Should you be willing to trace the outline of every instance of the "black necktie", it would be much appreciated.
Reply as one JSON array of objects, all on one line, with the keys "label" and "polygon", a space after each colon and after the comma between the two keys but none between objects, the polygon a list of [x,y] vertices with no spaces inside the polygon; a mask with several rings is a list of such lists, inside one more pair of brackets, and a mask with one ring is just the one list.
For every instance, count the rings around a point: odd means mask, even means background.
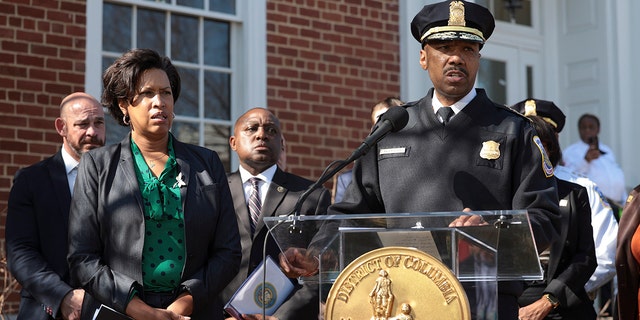
[{"label": "black necktie", "polygon": [[443,125],[446,125],[451,117],[454,115],[454,111],[450,108],[452,107],[440,107],[437,112],[437,114],[442,120]]},{"label": "black necktie", "polygon": [[259,183],[261,179],[253,177],[249,179],[249,180],[252,185],[252,190],[249,199],[248,205],[250,213],[251,223],[251,229],[252,233],[255,232],[255,229],[258,222],[261,210],[261,199],[259,193]]}]

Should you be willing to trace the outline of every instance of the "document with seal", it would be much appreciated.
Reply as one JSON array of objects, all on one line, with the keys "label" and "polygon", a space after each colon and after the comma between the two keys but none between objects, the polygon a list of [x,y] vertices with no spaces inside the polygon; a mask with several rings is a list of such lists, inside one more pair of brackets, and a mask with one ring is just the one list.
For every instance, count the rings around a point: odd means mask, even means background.
[{"label": "document with seal", "polygon": [[[225,306],[225,310],[237,319],[242,319],[242,314],[262,314],[264,307],[266,315],[272,315],[290,294],[294,287],[290,279],[282,272],[280,268],[270,256],[267,256],[265,260],[258,266],[243,283]],[[266,273],[264,273],[265,269],[265,262],[266,260]]]}]

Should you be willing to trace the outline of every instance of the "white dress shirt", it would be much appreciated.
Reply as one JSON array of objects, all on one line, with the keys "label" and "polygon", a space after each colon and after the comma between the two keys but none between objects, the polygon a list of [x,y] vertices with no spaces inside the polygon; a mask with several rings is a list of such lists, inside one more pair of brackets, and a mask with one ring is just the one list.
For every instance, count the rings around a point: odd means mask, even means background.
[{"label": "white dress shirt", "polygon": [[79,162],[74,159],[66,150],[63,145],[61,152],[62,156],[65,166],[65,170],[71,195],[73,195],[74,186],[77,175],[77,169]]},{"label": "white dress shirt", "polygon": [[243,185],[245,199],[248,203],[252,189],[252,185],[249,179],[253,177],[259,178],[261,181],[259,185],[259,192],[261,203],[264,204],[267,192],[270,184],[277,169],[277,165],[274,165],[255,176],[254,176],[241,166],[239,167],[239,171]]},{"label": "white dress shirt", "polygon": [[565,166],[579,174],[586,176],[597,185],[607,198],[611,199],[619,205],[623,205],[628,194],[625,185],[624,173],[618,165],[614,154],[611,148],[603,144],[599,144],[599,149],[606,153],[588,163],[584,158],[589,148],[588,144],[582,141],[578,141],[563,150],[563,158]]},{"label": "white dress shirt", "polygon": [[592,292],[608,282],[616,276],[615,261],[615,256],[617,241],[618,225],[611,208],[597,185],[586,177],[578,174],[563,166],[558,165],[555,168],[554,174],[560,179],[578,184],[584,187],[587,191],[590,203],[591,211],[591,219],[597,262],[597,266],[595,271],[585,285],[586,292]]},{"label": "white dress shirt", "polygon": [[[448,106],[444,106],[436,97],[435,92],[432,98],[432,106],[433,110],[437,115],[437,111],[442,107],[450,107],[455,113],[450,117],[452,118],[462,110],[470,102],[477,96],[475,86],[469,93],[452,105]],[[441,122],[444,120],[438,117]]]}]

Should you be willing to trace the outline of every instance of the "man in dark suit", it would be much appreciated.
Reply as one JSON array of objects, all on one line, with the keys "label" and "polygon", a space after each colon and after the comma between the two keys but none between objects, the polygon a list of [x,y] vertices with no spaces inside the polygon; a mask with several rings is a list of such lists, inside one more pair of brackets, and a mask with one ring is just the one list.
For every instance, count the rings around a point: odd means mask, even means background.
[{"label": "man in dark suit", "polygon": [[60,318],[78,320],[85,292],[69,285],[69,270],[66,258],[68,249],[67,244],[68,216],[72,193],[80,157],[84,152],[104,145],[105,137],[105,121],[102,105],[93,97],[84,93],[73,93],[62,100],[60,107],[60,116],[55,121],[56,130],[63,139],[63,147],[53,156],[31,166],[20,170],[16,173],[13,186],[10,192],[6,225],[6,246],[9,270],[22,286],[21,297],[18,319],[34,320]]},{"label": "man in dark suit", "polygon": [[[227,301],[262,260],[263,254],[263,245],[268,231],[262,217],[285,215],[292,212],[299,197],[313,182],[293,174],[282,171],[276,164],[282,150],[281,128],[279,119],[267,109],[254,108],[239,117],[235,124],[234,133],[229,140],[231,148],[238,153],[240,164],[239,170],[228,175],[228,179],[236,212],[242,247],[242,260],[239,273],[223,291],[223,300]],[[301,286],[295,282],[295,290],[273,316],[278,319],[309,319],[316,318],[319,312],[317,294],[315,290],[306,286]],[[330,193],[325,189],[319,189],[310,194],[302,206],[300,213],[308,215],[324,214],[330,202]],[[249,199],[252,199],[252,178],[258,178],[259,215],[254,217],[255,225],[252,221]],[[270,235],[267,241],[266,253],[277,262],[280,249]],[[314,235],[309,233],[309,237]]]}]

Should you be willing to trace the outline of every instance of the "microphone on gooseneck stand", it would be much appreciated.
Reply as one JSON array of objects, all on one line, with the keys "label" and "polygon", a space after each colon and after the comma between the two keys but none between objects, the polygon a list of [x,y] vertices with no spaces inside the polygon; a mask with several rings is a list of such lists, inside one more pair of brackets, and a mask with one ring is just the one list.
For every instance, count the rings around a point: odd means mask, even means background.
[{"label": "microphone on gooseneck stand", "polygon": [[[297,221],[299,218],[302,205],[308,196],[316,189],[322,185],[346,166],[352,162],[363,156],[374,146],[390,132],[398,132],[408,124],[409,116],[404,106],[396,106],[388,109],[382,116],[369,135],[357,149],[346,160],[334,161],[325,169],[320,178],[303,192],[297,200],[293,211],[287,215],[293,218],[292,224],[289,228],[289,233],[302,233],[302,229],[297,227]],[[267,238],[273,228],[267,228],[267,236],[264,240],[263,247],[263,262],[266,258],[266,252]],[[266,281],[266,264],[263,270],[263,285]],[[265,317],[266,309],[266,305],[263,304],[262,316]],[[262,298],[265,302],[265,290],[262,290]],[[281,220],[278,225],[283,222]]]},{"label": "microphone on gooseneck stand", "polygon": [[289,214],[293,216],[293,221],[290,227],[290,233],[302,233],[301,229],[297,228],[296,222],[299,218],[302,204],[313,191],[322,185],[346,166],[352,162],[363,156],[374,146],[390,132],[396,132],[404,128],[408,124],[409,116],[404,106],[396,106],[388,109],[382,116],[369,135],[365,139],[361,145],[345,160],[337,161],[332,162],[324,171],[318,180],[307,189],[298,199],[293,212]]}]

